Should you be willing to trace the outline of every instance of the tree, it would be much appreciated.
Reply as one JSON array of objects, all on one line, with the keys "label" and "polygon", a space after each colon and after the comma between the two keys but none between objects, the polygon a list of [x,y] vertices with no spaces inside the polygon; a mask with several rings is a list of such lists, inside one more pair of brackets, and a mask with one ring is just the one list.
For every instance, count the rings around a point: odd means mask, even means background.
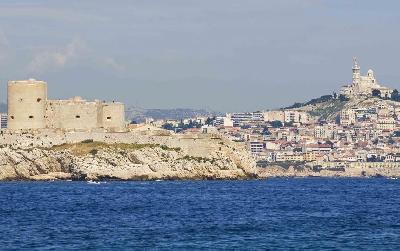
[{"label": "tree", "polygon": [[372,96],[375,97],[380,97],[381,95],[381,94],[380,90],[376,89],[375,88],[372,92]]},{"label": "tree", "polygon": [[375,155],[371,155],[373,156],[367,157],[367,162],[378,162],[377,156]]},{"label": "tree", "polygon": [[400,97],[399,93],[397,89],[396,90],[395,88],[391,94],[391,99],[395,101],[400,101]]},{"label": "tree", "polygon": [[167,123],[162,126],[163,129],[170,130],[174,131],[174,128],[172,124],[171,123]]},{"label": "tree", "polygon": [[294,123],[293,121],[288,121],[290,122],[286,122],[285,125],[287,127],[293,127]]},{"label": "tree", "polygon": [[342,94],[339,95],[339,100],[342,102],[349,101],[349,98]]},{"label": "tree", "polygon": [[262,133],[264,135],[271,135],[271,133],[266,126],[265,128],[264,126]]},{"label": "tree", "polygon": [[212,118],[208,117],[205,122],[206,125],[212,125],[215,118],[215,117]]},{"label": "tree", "polygon": [[278,128],[283,127],[283,125],[281,121],[277,120],[270,122],[271,126],[274,128]]}]

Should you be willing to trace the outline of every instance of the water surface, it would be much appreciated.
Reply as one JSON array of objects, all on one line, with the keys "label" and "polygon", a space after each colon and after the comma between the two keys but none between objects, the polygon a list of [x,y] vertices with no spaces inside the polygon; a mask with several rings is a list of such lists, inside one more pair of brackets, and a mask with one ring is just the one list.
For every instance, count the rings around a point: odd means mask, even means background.
[{"label": "water surface", "polygon": [[376,250],[400,249],[400,180],[376,179],[334,179],[311,178],[307,179],[273,179],[261,181],[178,181],[146,182],[109,182],[97,185],[84,182],[0,182],[0,248],[33,249],[119,249],[123,248],[194,249],[290,249],[353,249]]}]

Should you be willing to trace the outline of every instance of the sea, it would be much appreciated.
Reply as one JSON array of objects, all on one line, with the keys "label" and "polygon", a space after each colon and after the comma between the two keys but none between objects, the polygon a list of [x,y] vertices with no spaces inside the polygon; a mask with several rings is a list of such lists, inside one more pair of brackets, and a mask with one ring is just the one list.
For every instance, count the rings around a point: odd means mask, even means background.
[{"label": "sea", "polygon": [[380,178],[369,179],[339,178],[308,178],[294,179],[275,178],[264,180],[232,181],[135,181],[126,182],[116,181],[97,183],[60,181],[50,182],[0,182],[0,250],[88,250],[177,250],[198,250],[202,249],[219,250],[400,250],[400,180]]}]

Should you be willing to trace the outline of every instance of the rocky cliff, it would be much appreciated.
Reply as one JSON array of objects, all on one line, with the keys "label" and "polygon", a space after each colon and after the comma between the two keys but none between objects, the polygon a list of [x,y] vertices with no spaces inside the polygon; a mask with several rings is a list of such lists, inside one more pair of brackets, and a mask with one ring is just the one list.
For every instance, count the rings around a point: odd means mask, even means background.
[{"label": "rocky cliff", "polygon": [[[105,135],[107,140],[99,141],[88,139],[77,142],[67,142],[72,140],[64,139],[65,143],[41,147],[30,144],[24,147],[10,146],[3,146],[0,150],[0,180],[44,180],[61,179],[84,180],[101,180],[105,179],[128,180],[186,179],[243,179],[255,177],[255,164],[245,150],[222,139],[208,136],[187,136],[183,137],[171,136],[161,136],[137,135],[131,138],[140,139],[141,143],[131,141],[127,143],[117,139],[110,139],[112,135]],[[133,135],[118,135],[125,139]],[[90,139],[96,135],[85,135]],[[165,142],[161,144],[156,142]]]}]

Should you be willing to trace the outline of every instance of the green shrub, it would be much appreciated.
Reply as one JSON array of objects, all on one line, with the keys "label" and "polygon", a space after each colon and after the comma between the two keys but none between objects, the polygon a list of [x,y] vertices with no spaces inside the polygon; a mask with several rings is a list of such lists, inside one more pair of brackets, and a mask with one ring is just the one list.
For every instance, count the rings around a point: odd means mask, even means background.
[{"label": "green shrub", "polygon": [[98,150],[97,149],[93,149],[88,152],[94,156],[98,153]]}]

